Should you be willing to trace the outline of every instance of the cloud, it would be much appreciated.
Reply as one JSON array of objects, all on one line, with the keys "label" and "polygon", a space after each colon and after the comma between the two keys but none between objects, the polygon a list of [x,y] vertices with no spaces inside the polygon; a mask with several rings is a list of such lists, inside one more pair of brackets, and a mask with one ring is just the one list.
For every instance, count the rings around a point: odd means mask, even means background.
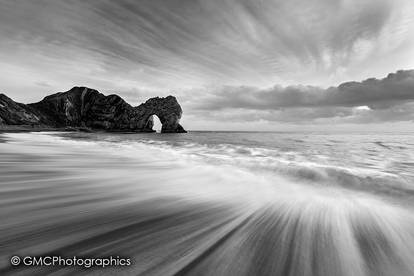
[{"label": "cloud", "polygon": [[[351,83],[335,86],[347,80],[360,80],[372,76],[384,76],[389,72],[413,67],[414,53],[414,6],[412,0],[273,0],[269,1],[233,0],[74,0],[0,1],[0,76],[1,90],[19,102],[34,102],[53,92],[66,90],[74,86],[89,86],[105,93],[118,93],[134,105],[150,96],[173,94],[183,103],[185,113],[199,122],[206,119],[205,111],[212,111],[210,116],[218,119],[227,118],[229,124],[240,119],[257,120],[292,122],[334,120],[334,118],[367,121],[374,121],[378,118],[390,120],[386,112],[393,118],[406,118],[396,108],[403,105],[402,101],[411,99],[404,87],[411,84],[407,77],[402,83],[391,80],[368,80],[362,83]],[[372,110],[357,110],[356,106],[368,106]],[[222,87],[208,90],[199,87]],[[392,87],[392,93],[386,93],[387,87]],[[281,85],[266,89],[276,83]]]},{"label": "cloud", "polygon": [[[362,1],[320,0],[268,1],[222,0],[207,1],[195,0],[133,0],[110,1],[106,0],[74,1],[52,0],[26,1],[2,1],[0,8],[0,48],[4,56],[13,56],[5,61],[35,70],[39,68],[56,80],[63,69],[58,64],[76,61],[80,67],[90,70],[95,78],[114,78],[113,82],[124,81],[137,88],[187,88],[213,84],[269,86],[273,83],[287,84],[292,83],[330,84],[348,77],[371,74],[384,74],[390,70],[404,67],[408,50],[398,49],[405,56],[392,59],[387,68],[375,66],[379,55],[390,55],[399,47],[410,44],[414,26],[409,20],[414,14],[410,12],[408,0],[370,0]],[[361,72],[362,63],[366,69]],[[90,82],[98,82],[92,78]]]},{"label": "cloud", "polygon": [[405,71],[401,70],[382,79],[368,79],[361,82],[349,82],[343,83],[336,87],[323,88],[312,86],[275,86],[269,89],[262,89],[251,87],[224,87],[204,93],[198,90],[198,95],[192,99],[192,110],[198,110],[199,114],[207,112],[223,119],[232,120],[257,120],[299,122],[320,122],[331,123],[336,121],[365,123],[385,121],[406,120],[414,120],[414,70]]}]

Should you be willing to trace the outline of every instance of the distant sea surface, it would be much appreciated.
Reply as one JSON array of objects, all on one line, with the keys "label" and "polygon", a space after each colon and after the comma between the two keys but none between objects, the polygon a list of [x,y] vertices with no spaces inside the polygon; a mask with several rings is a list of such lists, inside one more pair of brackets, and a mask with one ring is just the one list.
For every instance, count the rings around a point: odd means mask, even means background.
[{"label": "distant sea surface", "polygon": [[[66,132],[0,133],[0,275],[250,275],[345,275],[400,275],[414,276],[414,133],[360,133],[328,132],[191,132],[187,134],[127,134]],[[131,258],[131,266],[83,268],[79,267],[48,266],[36,267],[12,266],[9,259],[13,256],[55,256],[100,258],[110,256]]]}]

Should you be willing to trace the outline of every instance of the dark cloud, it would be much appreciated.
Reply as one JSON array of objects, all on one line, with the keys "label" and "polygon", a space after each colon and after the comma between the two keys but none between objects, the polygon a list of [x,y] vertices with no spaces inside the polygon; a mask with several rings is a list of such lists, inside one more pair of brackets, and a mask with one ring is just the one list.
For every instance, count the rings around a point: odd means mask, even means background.
[{"label": "dark cloud", "polygon": [[216,112],[222,116],[226,114],[233,119],[250,120],[287,121],[291,122],[300,121],[311,121],[318,119],[344,118],[356,122],[371,122],[399,120],[414,120],[414,70],[405,71],[401,70],[382,79],[368,79],[361,82],[347,82],[335,87],[330,87],[326,89],[312,86],[290,86],[286,87],[276,86],[270,89],[260,89],[252,87],[225,87],[213,90],[201,95],[202,91],[192,101],[194,110],[204,110],[210,113]]},{"label": "dark cloud", "polygon": [[379,80],[374,78],[368,79],[361,82],[349,82],[343,83],[336,87],[330,87],[326,89],[313,86],[275,86],[269,89],[260,89],[252,87],[224,87],[219,90],[212,91],[211,96],[202,99],[204,101],[199,103],[198,108],[211,110],[231,108],[260,109],[277,109],[301,107],[347,107],[368,106],[373,109],[387,108],[405,101],[414,101],[414,70],[400,71],[389,74],[387,77]]}]

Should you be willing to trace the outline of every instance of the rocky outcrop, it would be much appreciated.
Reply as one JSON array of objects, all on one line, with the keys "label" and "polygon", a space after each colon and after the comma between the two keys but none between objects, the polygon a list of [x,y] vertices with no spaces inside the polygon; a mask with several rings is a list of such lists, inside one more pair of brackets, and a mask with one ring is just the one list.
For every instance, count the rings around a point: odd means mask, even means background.
[{"label": "rocky outcrop", "polygon": [[161,132],[165,133],[184,132],[186,131],[183,128],[179,123],[182,114],[182,110],[175,97],[171,96],[168,96],[164,98],[155,97],[148,100],[144,103],[136,107],[135,110],[139,118],[143,118],[139,121],[146,122],[144,129],[152,129],[153,125],[153,117],[155,114],[159,118],[162,125]]},{"label": "rocky outcrop", "polygon": [[137,107],[133,107],[126,102],[120,97],[116,95],[105,96],[96,90],[85,87],[75,87],[68,91],[58,93],[45,97],[42,101],[35,103],[26,105],[12,101],[11,99],[0,93],[0,124],[17,125],[41,125],[60,128],[61,127],[76,127],[107,130],[108,131],[114,131],[153,132],[153,115],[158,116],[162,124],[162,132],[167,133],[182,133],[186,132],[179,122],[182,115],[182,110],[175,97],[171,96],[164,98],[152,98]]},{"label": "rocky outcrop", "polygon": [[40,119],[36,111],[32,109],[28,106],[24,104],[15,102],[4,94],[0,94],[0,124],[11,125],[27,125],[38,124],[40,123]]}]

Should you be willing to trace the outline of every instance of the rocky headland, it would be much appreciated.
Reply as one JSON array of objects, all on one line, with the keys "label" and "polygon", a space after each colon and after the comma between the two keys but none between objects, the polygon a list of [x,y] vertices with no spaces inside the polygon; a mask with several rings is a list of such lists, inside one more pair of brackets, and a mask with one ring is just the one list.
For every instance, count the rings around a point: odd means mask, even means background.
[{"label": "rocky headland", "polygon": [[0,94],[0,128],[21,127],[27,127],[35,129],[43,128],[99,130],[133,132],[154,132],[153,127],[153,115],[158,116],[162,125],[161,133],[185,133],[184,128],[179,124],[182,114],[182,110],[176,98],[172,96],[168,96],[164,98],[156,97],[150,99],[138,106],[134,107],[129,104],[117,95],[110,95],[106,96],[96,90],[85,87],[74,87],[66,92],[61,92],[47,96],[42,100],[36,103],[24,104],[15,102],[4,94]]}]

